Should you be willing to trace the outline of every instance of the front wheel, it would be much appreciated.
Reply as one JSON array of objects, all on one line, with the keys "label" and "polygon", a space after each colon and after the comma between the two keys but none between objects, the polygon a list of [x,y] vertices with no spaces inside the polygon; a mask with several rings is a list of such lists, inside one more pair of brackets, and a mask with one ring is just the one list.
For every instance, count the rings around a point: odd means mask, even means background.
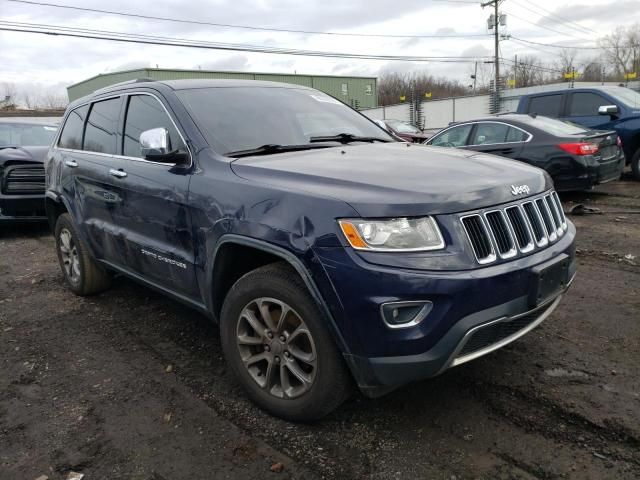
[{"label": "front wheel", "polygon": [[247,274],[238,280],[226,297],[221,314],[221,337],[224,354],[231,369],[252,400],[262,408],[275,415],[292,421],[308,421],[321,418],[339,406],[345,399],[350,388],[350,378],[343,361],[329,333],[327,322],[296,272],[284,264],[277,263],[262,267]]}]

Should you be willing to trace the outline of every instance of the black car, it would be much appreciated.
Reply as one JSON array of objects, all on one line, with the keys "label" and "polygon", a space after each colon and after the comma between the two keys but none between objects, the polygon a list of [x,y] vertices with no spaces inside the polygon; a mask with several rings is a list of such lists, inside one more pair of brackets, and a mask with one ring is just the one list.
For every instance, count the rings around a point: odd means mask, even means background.
[{"label": "black car", "polygon": [[46,220],[44,200],[44,182],[45,178],[43,162],[49,147],[57,130],[57,125],[15,120],[0,120],[0,222],[19,221],[37,221]]},{"label": "black car", "polygon": [[402,384],[435,375],[493,351],[521,337],[545,320],[559,303],[575,272],[574,225],[565,217],[549,176],[542,170],[491,155],[398,142],[363,115],[315,89],[279,83],[233,80],[132,81],[100,90],[71,104],[46,161],[46,203],[62,271],[70,290],[81,296],[107,289],[113,272],[121,273],[188,304],[220,324],[220,340],[229,367],[254,401],[276,415],[295,420],[317,419],[337,407],[355,384],[368,396],[379,396]]},{"label": "black car", "polygon": [[425,143],[434,146],[461,148],[498,155],[522,161],[546,170],[552,178],[557,191],[585,190],[598,184],[618,179],[623,171],[625,160],[619,137],[615,132],[594,130],[568,122],[537,115],[508,114],[454,124],[439,132]]}]

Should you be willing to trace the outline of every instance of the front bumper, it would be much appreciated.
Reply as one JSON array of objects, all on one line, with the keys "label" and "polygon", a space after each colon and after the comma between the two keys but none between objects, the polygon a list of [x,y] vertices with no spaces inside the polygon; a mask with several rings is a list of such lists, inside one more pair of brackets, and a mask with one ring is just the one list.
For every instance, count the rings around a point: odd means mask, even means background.
[{"label": "front bumper", "polygon": [[9,222],[20,222],[41,221],[46,220],[45,205],[45,198],[43,194],[33,195],[4,195],[3,193],[0,197],[0,223]]},{"label": "front bumper", "polygon": [[[464,363],[510,343],[534,328],[548,316],[558,304],[564,291],[558,293],[539,306],[532,302],[534,272],[541,266],[562,258],[568,262],[566,286],[575,273],[575,227],[568,221],[568,232],[554,244],[533,254],[508,262],[471,270],[443,272],[397,269],[370,264],[361,260],[354,252],[347,249],[334,249],[316,252],[338,297],[339,311],[332,310],[350,351],[344,356],[361,390],[367,395],[376,396],[405,383],[434,376],[450,367]],[[379,313],[379,305],[386,302],[427,300],[433,302],[433,309],[420,324],[405,329],[389,329],[384,323]]]}]

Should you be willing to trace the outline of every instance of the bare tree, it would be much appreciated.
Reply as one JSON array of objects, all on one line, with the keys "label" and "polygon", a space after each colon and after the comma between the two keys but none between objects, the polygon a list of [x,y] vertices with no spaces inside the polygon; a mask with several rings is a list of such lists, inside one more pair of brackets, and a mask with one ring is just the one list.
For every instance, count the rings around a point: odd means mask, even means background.
[{"label": "bare tree", "polygon": [[599,40],[599,45],[604,49],[606,60],[612,64],[619,79],[621,79],[625,73],[636,72],[640,69],[640,22],[625,28],[621,26],[617,27],[611,34],[607,35]]},{"label": "bare tree", "polygon": [[390,72],[381,74],[378,80],[378,96],[380,105],[388,105],[400,103],[400,97],[405,96],[408,102],[412,88],[416,96],[423,96],[427,93],[431,93],[431,98],[442,98],[465,95],[469,93],[467,87],[458,81],[440,77],[435,77],[426,73],[410,73],[402,74],[395,72]]},{"label": "bare tree", "polygon": [[30,90],[27,90],[22,93],[22,100],[25,106],[30,110],[34,110],[40,107],[40,99],[38,95]]},{"label": "bare tree", "polygon": [[11,109],[15,108],[17,101],[17,89],[15,84],[10,82],[3,82],[0,88],[0,107],[6,109]]},{"label": "bare tree", "polygon": [[43,95],[42,100],[42,107],[49,109],[60,109],[65,107],[67,103],[65,96],[52,90],[49,90]]},{"label": "bare tree", "polygon": [[518,64],[514,66],[513,76],[517,87],[526,87],[541,84],[545,82],[545,73],[547,69],[536,55],[526,55],[519,58]]},{"label": "bare tree", "polygon": [[557,69],[562,71],[564,75],[564,73],[571,73],[575,67],[577,69],[576,60],[577,54],[576,50],[572,49],[562,49],[557,55],[557,60],[555,65]]}]

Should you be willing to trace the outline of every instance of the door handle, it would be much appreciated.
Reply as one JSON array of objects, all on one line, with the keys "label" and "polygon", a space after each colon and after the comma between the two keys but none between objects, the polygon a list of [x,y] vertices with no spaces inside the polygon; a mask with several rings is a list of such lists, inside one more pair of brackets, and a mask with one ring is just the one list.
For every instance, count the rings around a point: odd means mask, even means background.
[{"label": "door handle", "polygon": [[78,163],[74,160],[65,160],[65,165],[72,168],[78,167]]},{"label": "door handle", "polygon": [[127,176],[127,174],[126,172],[122,170],[110,169],[109,172],[109,174],[115,177],[119,178],[123,178]]}]

